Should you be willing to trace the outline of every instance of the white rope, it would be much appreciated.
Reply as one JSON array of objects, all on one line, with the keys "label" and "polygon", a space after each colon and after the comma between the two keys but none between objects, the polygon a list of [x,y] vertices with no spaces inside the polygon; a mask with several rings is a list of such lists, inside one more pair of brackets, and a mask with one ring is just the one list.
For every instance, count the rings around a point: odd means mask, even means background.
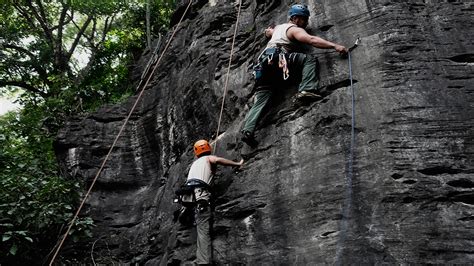
[{"label": "white rope", "polygon": [[239,0],[239,5],[238,9],[237,18],[235,25],[231,48],[230,56],[227,71],[224,88],[224,92],[218,121],[217,131],[216,131],[214,144],[213,153],[215,153],[217,149],[217,142],[218,142],[220,126],[222,118],[225,102],[227,91],[231,65],[234,51],[235,41],[238,27],[241,10],[242,0]]}]

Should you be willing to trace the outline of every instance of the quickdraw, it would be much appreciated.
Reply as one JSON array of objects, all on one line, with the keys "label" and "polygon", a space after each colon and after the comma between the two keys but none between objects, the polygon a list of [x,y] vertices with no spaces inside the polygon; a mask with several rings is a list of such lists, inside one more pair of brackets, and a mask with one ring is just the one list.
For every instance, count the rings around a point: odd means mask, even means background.
[{"label": "quickdraw", "polygon": [[286,80],[289,78],[289,71],[287,62],[286,58],[285,53],[280,53],[279,56],[279,67],[282,68],[283,75],[283,79]]},{"label": "quickdraw", "polygon": [[272,53],[267,56],[268,64],[268,65],[272,65],[273,61],[273,59],[274,53]]}]

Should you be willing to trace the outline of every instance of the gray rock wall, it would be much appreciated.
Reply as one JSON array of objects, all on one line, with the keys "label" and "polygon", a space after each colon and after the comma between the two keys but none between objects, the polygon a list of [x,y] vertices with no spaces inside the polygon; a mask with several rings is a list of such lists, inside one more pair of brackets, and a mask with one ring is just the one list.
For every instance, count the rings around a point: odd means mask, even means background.
[{"label": "gray rock wall", "polygon": [[[246,166],[237,174],[231,169],[219,169],[216,187],[213,246],[215,261],[219,264],[279,265],[350,264],[367,264],[472,263],[474,256],[473,206],[474,202],[474,35],[473,4],[468,1],[349,1],[309,0],[311,33],[350,46],[359,35],[363,42],[352,54],[356,99],[355,158],[352,185],[347,179],[351,123],[351,99],[348,84],[348,61],[327,50],[308,48],[320,61],[322,80],[345,78],[343,85],[326,92],[325,100],[292,114],[279,115],[278,111],[288,106],[296,90],[294,86],[277,87],[279,96],[261,122],[257,133],[258,147],[254,149],[240,143],[238,133],[249,107],[252,87],[251,64],[266,43],[261,31],[269,25],[285,22],[290,1],[244,0],[218,146],[216,154],[233,159],[246,158]],[[194,259],[194,231],[181,229],[171,219],[177,206],[172,204],[173,192],[184,180],[188,166],[193,160],[191,145],[195,140],[211,137],[216,131],[237,8],[237,1],[196,1],[165,57],[98,181],[83,213],[91,216],[97,225],[94,238],[78,247],[64,249],[63,254],[84,253],[83,259],[86,263],[93,253],[95,261],[149,264],[188,263]],[[91,182],[136,96],[122,104],[105,107],[90,116],[71,119],[59,134],[55,145],[64,173],[69,176]],[[137,71],[138,76],[150,56],[146,53]],[[182,5],[173,18],[175,23],[184,9]]]}]

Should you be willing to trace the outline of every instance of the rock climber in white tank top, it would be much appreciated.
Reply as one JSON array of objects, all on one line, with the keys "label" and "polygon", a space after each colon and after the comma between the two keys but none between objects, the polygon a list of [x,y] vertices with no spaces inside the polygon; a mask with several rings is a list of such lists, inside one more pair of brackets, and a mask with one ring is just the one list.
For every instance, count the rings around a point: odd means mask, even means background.
[{"label": "rock climber in white tank top", "polygon": [[317,60],[314,56],[305,54],[298,51],[298,47],[302,44],[310,45],[316,48],[329,49],[333,49],[339,53],[344,54],[348,52],[347,48],[341,45],[323,39],[319,37],[308,34],[305,29],[308,25],[310,12],[307,6],[300,4],[292,5],[288,13],[289,22],[274,27],[270,27],[265,30],[265,36],[271,38],[262,54],[259,56],[258,61],[254,66],[255,86],[255,100],[254,104],[246,116],[241,139],[250,146],[255,146],[258,144],[254,135],[257,123],[263,111],[269,102],[273,95],[275,88],[281,87],[293,74],[296,70],[302,72],[297,94],[293,102],[292,110],[302,105],[322,98],[318,90],[320,89],[319,78],[319,66]]},{"label": "rock climber in white tank top", "polygon": [[197,231],[197,238],[196,261],[197,264],[209,264],[213,261],[211,257],[212,249],[210,234],[211,208],[209,207],[210,193],[208,189],[212,184],[212,176],[216,169],[217,165],[242,167],[243,163],[243,159],[238,162],[211,155],[211,148],[209,144],[206,140],[199,140],[194,145],[194,150],[195,154],[198,159],[193,162],[189,171],[186,184],[191,184],[192,183],[196,184],[194,191],[197,203],[195,220]]}]

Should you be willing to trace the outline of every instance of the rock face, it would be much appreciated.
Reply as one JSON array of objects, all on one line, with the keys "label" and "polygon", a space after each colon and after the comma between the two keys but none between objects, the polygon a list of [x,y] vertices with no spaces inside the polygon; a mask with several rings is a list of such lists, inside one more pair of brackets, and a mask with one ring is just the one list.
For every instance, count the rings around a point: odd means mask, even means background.
[{"label": "rock face", "polygon": [[[279,95],[261,121],[257,133],[258,147],[250,148],[239,141],[239,131],[251,101],[252,86],[251,65],[266,42],[261,31],[269,25],[285,22],[290,1],[244,0],[237,34],[235,55],[232,65],[216,155],[238,160],[241,156],[246,159],[246,166],[237,173],[230,169],[222,169],[217,173],[213,241],[214,260],[217,264],[282,265],[349,264],[469,264],[474,260],[474,40],[473,2],[465,1],[333,1],[327,0],[307,1],[312,14],[309,27],[311,33],[350,46],[359,35],[363,43],[352,54],[355,97],[355,140],[353,174],[350,179],[349,164],[351,133],[351,97],[348,82],[348,61],[329,50],[307,48],[320,60],[322,80],[344,76],[345,80],[321,101],[294,113],[279,115],[279,111],[290,103],[296,89],[294,85],[277,88]],[[156,73],[152,84],[146,91],[97,183],[83,213],[92,217],[97,225],[94,239],[82,245],[85,263],[93,256],[96,262],[115,262],[148,264],[189,263],[195,258],[195,231],[181,229],[173,220],[173,213],[178,207],[172,201],[175,189],[183,182],[193,157],[191,144],[198,139],[211,137],[216,132],[238,3],[236,1],[196,1],[192,6]],[[71,119],[59,134],[55,145],[65,175],[91,182],[136,98],[132,98],[123,104],[106,107],[87,117]],[[139,76],[150,55],[146,53],[136,71]],[[184,10],[184,0],[173,19],[177,20]]]}]

